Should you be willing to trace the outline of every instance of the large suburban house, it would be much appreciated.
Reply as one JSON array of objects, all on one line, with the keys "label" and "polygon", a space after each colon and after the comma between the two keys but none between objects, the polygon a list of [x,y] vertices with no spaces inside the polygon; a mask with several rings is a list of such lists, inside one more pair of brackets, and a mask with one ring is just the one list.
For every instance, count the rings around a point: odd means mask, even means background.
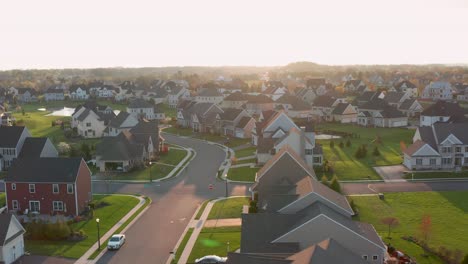
[{"label": "large suburban house", "polygon": [[463,167],[468,167],[468,123],[435,123],[430,126],[419,127],[416,132],[413,138],[413,144],[403,151],[404,157],[403,164],[411,170],[417,170],[460,169]]},{"label": "large suburban house", "polygon": [[77,134],[85,138],[99,138],[103,136],[104,131],[112,119],[116,117],[113,111],[110,107],[97,104],[97,102],[89,101],[84,104],[77,107],[72,115],[71,127],[77,130]]},{"label": "large suburban house", "polygon": [[315,90],[309,87],[304,87],[296,89],[295,94],[295,95],[303,101],[309,104],[309,105],[313,105],[312,104],[317,96],[318,96],[315,91]]},{"label": "large suburban house", "polygon": [[69,96],[71,100],[88,100],[90,96],[88,87],[87,87],[84,85],[78,85],[74,84],[76,85],[71,85],[69,89]]},{"label": "large suburban house", "polygon": [[137,98],[132,100],[131,101],[127,107],[127,112],[131,115],[137,119],[157,120],[161,120],[165,119],[165,114],[156,106],[144,99]]},{"label": "large suburban house", "polygon": [[27,128],[23,126],[0,126],[0,171],[8,170],[12,164],[14,159],[18,158],[26,139],[31,136]]},{"label": "large suburban house", "polygon": [[171,87],[169,91],[167,96],[167,100],[169,107],[174,108],[176,108],[180,100],[185,100],[190,98],[190,92],[186,87],[178,85],[172,86],[171,84]]},{"label": "large suburban house", "polygon": [[203,88],[195,97],[195,101],[199,103],[208,103],[219,104],[223,101],[224,97],[216,88]]},{"label": "large suburban house", "polygon": [[[332,96],[328,95],[324,95],[322,96],[318,96],[314,101],[312,107],[312,114],[315,118],[315,119],[323,121],[332,121],[333,119],[333,115],[332,113],[335,107],[339,104],[345,104],[347,99],[343,98],[339,98]],[[334,112],[342,116],[343,112],[344,111],[338,111],[338,112]],[[341,105],[340,108],[342,107]]]},{"label": "large suburban house", "polygon": [[103,132],[103,136],[116,136],[121,132],[125,130],[129,130],[138,124],[138,119],[126,112],[122,111],[121,110],[117,116],[110,120],[110,121],[107,127]]},{"label": "large suburban house", "polygon": [[54,157],[58,157],[59,155],[57,150],[50,140],[49,138],[41,137],[27,137],[24,141],[24,143],[19,154],[18,158],[39,158]]},{"label": "large suburban house", "polygon": [[312,107],[308,104],[299,98],[297,96],[288,94],[284,94],[284,95],[278,98],[275,102],[276,107],[274,107],[278,110],[284,110],[287,115],[292,118],[306,118],[310,116],[311,116],[312,111]]},{"label": "large suburban house", "polygon": [[104,137],[100,143],[96,147],[96,164],[101,172],[108,171],[127,171],[135,167],[143,166],[148,161],[156,159],[164,143],[164,139],[161,138],[157,121],[141,121],[140,123],[128,131],[126,130],[123,131],[115,137]]},{"label": "large suburban house", "polygon": [[37,95],[37,91],[32,88],[17,88],[18,93],[16,95],[19,102],[24,103],[36,102],[38,100]]},{"label": "large suburban house", "polygon": [[408,125],[408,117],[400,111],[395,107],[388,104],[385,100],[377,98],[360,106],[358,116],[358,125],[364,126],[379,127],[404,127]]},{"label": "large suburban house", "polygon": [[424,88],[421,98],[425,99],[438,100],[452,100],[453,98],[454,90],[449,82],[437,81],[433,82],[432,82]]},{"label": "large suburban house", "polygon": [[247,103],[249,95],[241,93],[242,92],[233,92],[225,97],[220,105],[223,108],[234,108],[239,109],[241,108]]},{"label": "large suburban house", "polygon": [[343,88],[344,92],[351,93],[358,93],[360,94],[367,91],[371,91],[370,90],[366,84],[361,80],[356,79],[354,80],[350,80],[346,81],[343,85]]},{"label": "large suburban house", "polygon": [[65,96],[64,91],[62,88],[54,86],[53,86],[46,90],[45,94],[44,92],[44,97],[45,101],[61,101],[65,100]]},{"label": "large suburban house", "polygon": [[251,138],[252,130],[255,124],[255,119],[252,118],[246,111],[242,109],[231,108],[223,109],[223,112],[218,114],[216,118],[220,124],[219,125],[222,134],[228,136],[239,138]]},{"label": "large suburban house", "polygon": [[8,213],[0,214],[0,262],[5,264],[9,264],[13,263],[22,256],[23,256],[25,252],[24,239],[24,235],[26,231],[18,220],[14,214]]},{"label": "large suburban house", "polygon": [[400,111],[409,117],[416,117],[420,116],[421,112],[423,111],[423,107],[419,101],[417,100],[419,99],[407,99],[404,101],[398,107],[399,112]]},{"label": "large suburban house", "polygon": [[437,122],[462,122],[467,121],[466,115],[468,115],[468,111],[464,108],[461,107],[458,103],[454,103],[448,102],[441,100],[430,106],[420,113],[420,126],[430,126]]},{"label": "large suburban house", "polygon": [[260,94],[256,95],[250,95],[247,97],[247,101],[244,106],[246,111],[252,116],[261,114],[261,112],[266,111],[274,110],[274,100],[269,97],[263,94]]},{"label": "large suburban house", "polygon": [[399,82],[392,86],[389,90],[390,91],[397,92],[401,92],[405,93],[411,98],[417,98],[419,93],[418,90],[417,86],[411,82],[407,80],[405,80],[400,82]]},{"label": "large suburban house", "polygon": [[273,100],[274,101],[275,101],[279,98],[285,94],[289,93],[288,89],[285,86],[282,82],[278,81],[270,81],[262,83],[261,92],[262,94],[267,96]]},{"label": "large suburban house", "polygon": [[252,193],[252,198],[257,200],[258,213],[242,214],[241,244],[238,252],[228,253],[227,264],[289,263],[307,263],[316,264],[329,263],[333,264],[350,263],[383,263],[386,251],[385,245],[371,224],[351,220],[354,213],[346,198],[316,180],[314,171],[292,150],[285,146],[258,171],[254,185],[249,189]]},{"label": "large suburban house", "polygon": [[252,131],[252,139],[251,143],[256,146],[257,146],[260,138],[272,138],[277,139],[282,137],[286,135],[293,127],[299,130],[301,128],[297,126],[292,119],[287,116],[283,111],[263,111],[259,119],[256,123]]},{"label": "large suburban house", "polygon": [[82,213],[87,208],[89,203],[92,199],[91,186],[91,173],[85,161],[81,158],[67,158],[49,157],[47,158],[31,158],[17,159],[9,170],[5,180],[5,188],[7,200],[7,207],[10,212],[34,213],[51,215],[58,214],[70,216],[76,216]]},{"label": "large suburban house", "polygon": [[304,160],[309,167],[321,165],[323,161],[323,152],[321,146],[315,144],[315,134],[313,130],[311,125],[303,127],[299,130],[293,126],[287,133],[287,134],[279,138],[259,138],[256,154],[257,162],[259,164],[265,164],[277,153],[285,146],[287,146],[292,150],[299,155],[302,160]]},{"label": "large suburban house", "polygon": [[177,119],[177,124],[182,127],[187,128],[191,128],[195,132],[220,133],[219,129],[217,126],[217,115],[224,112],[217,104],[213,103],[202,103],[194,101],[184,101],[179,104],[178,108]]},{"label": "large suburban house", "polygon": [[332,111],[331,113],[331,117],[332,121],[334,121],[342,123],[356,123],[357,121],[358,112],[356,108],[352,105],[348,103],[339,103],[334,106]]}]

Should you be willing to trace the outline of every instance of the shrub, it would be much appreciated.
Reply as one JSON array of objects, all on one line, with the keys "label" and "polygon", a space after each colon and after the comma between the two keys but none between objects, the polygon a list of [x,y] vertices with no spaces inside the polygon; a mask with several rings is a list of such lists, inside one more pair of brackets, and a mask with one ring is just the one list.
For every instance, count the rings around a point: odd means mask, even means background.
[{"label": "shrub", "polygon": [[344,147],[344,143],[342,141],[339,143],[339,147],[342,148]]},{"label": "shrub", "polygon": [[461,263],[462,264],[468,264],[468,255],[467,253]]},{"label": "shrub", "polygon": [[69,153],[71,149],[70,145],[65,142],[60,142],[57,147],[58,151],[61,155],[65,155]]},{"label": "shrub", "polygon": [[340,193],[342,192],[341,187],[341,186],[336,175],[334,175],[330,183],[330,188],[335,191],[339,193]]},{"label": "shrub", "polygon": [[351,142],[349,138],[348,138],[346,142],[346,147],[351,147]]},{"label": "shrub", "polygon": [[256,213],[258,212],[257,201],[253,200],[251,200],[249,204],[249,213]]},{"label": "shrub", "polygon": [[321,178],[321,183],[327,186],[329,185],[328,179],[326,175],[324,174]]},{"label": "shrub", "polygon": [[380,156],[380,152],[377,146],[375,146],[375,147],[372,154],[374,155],[372,156]]},{"label": "shrub", "polygon": [[329,144],[330,146],[330,148],[334,148],[334,142],[332,139]]}]

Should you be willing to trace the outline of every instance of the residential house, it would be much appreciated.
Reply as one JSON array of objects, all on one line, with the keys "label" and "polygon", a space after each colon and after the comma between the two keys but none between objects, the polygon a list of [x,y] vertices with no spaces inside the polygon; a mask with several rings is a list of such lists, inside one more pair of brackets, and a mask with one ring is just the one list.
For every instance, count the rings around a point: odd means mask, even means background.
[{"label": "residential house", "polygon": [[61,88],[53,86],[54,87],[50,87],[44,94],[44,97],[45,101],[49,102],[50,101],[63,101],[65,98],[64,90]]},{"label": "residential house", "polygon": [[332,120],[342,123],[356,123],[357,121],[358,112],[356,108],[352,105],[348,103],[338,103],[333,109],[331,113],[331,116]]},{"label": "residential house", "polygon": [[135,167],[143,166],[145,162],[156,159],[164,143],[164,139],[160,135],[157,121],[140,121],[140,123],[128,131],[124,130],[118,135],[114,137],[104,137],[100,143],[96,147],[96,163],[101,172],[108,171],[127,171]]},{"label": "residential house", "polygon": [[99,98],[106,99],[113,98],[118,94],[120,93],[120,88],[114,85],[110,84],[104,84],[101,86],[96,88],[92,94],[96,97]]},{"label": "residential house", "polygon": [[344,92],[349,93],[357,93],[361,94],[364,92],[370,91],[369,87],[361,80],[355,79],[346,81],[345,82],[343,85],[343,88]]},{"label": "residential house", "polygon": [[240,109],[247,103],[249,96],[240,92],[233,92],[235,93],[230,93],[229,95],[225,97],[223,101],[220,105],[223,108],[233,108]]},{"label": "residential house", "polygon": [[357,97],[355,99],[352,103],[353,105],[358,107],[375,99],[384,99],[385,97],[385,93],[378,91],[368,91],[363,93]]},{"label": "residential house", "polygon": [[302,87],[304,88],[299,88],[295,91],[295,95],[303,101],[311,105],[317,96],[317,95],[314,90],[314,89],[307,87]]},{"label": "residential house", "polygon": [[195,97],[195,101],[199,103],[207,103],[220,104],[223,100],[224,98],[222,94],[215,88],[203,88]]},{"label": "residential house", "polygon": [[0,242],[2,246],[0,248],[0,262],[5,264],[9,264],[13,263],[22,256],[24,255],[25,251],[24,242],[24,238],[25,230],[14,214],[6,213],[0,215]]},{"label": "residential house", "polygon": [[178,85],[173,82],[170,82],[175,84],[171,85],[170,92],[169,90],[167,98],[168,103],[170,108],[176,108],[180,100],[190,99],[190,91],[184,86]]},{"label": "residential house", "polygon": [[117,115],[117,116],[110,120],[109,124],[103,133],[103,136],[116,136],[121,132],[125,130],[129,130],[138,124],[138,119],[126,112],[122,111]]},{"label": "residential house", "polygon": [[457,103],[453,103],[440,100],[434,104],[430,106],[421,112],[420,119],[420,126],[430,126],[437,122],[463,122],[467,121],[468,110],[462,107]]},{"label": "residential house", "polygon": [[41,137],[27,137],[24,141],[22,148],[18,157],[19,159],[30,158],[39,158],[54,157],[58,157],[59,155],[58,151],[52,143],[49,138]]},{"label": "residential house", "polygon": [[220,133],[217,120],[217,116],[219,113],[223,113],[223,111],[217,104],[213,103],[202,103],[194,101],[183,101],[179,106],[177,117],[177,124],[182,127],[188,128],[189,127],[195,132],[216,133]]},{"label": "residential house", "polygon": [[302,160],[304,160],[309,167],[321,165],[323,161],[323,152],[321,146],[315,144],[315,134],[313,130],[311,125],[303,127],[299,130],[293,126],[287,133],[287,134],[280,138],[265,138],[261,137],[258,142],[256,156],[258,164],[265,164],[277,153],[285,146],[287,146],[292,150],[299,155]]},{"label": "residential house", "polygon": [[459,89],[459,94],[457,95],[457,99],[458,101],[462,101],[467,102],[468,100],[468,84],[463,85],[466,86],[464,89]]},{"label": "residential house", "polygon": [[217,118],[219,123],[219,128],[222,134],[228,136],[238,138],[251,138],[251,133],[253,128],[255,124],[255,119],[252,118],[245,110],[241,109],[232,108],[223,109],[223,112],[218,114]]},{"label": "residential house", "polygon": [[385,100],[377,98],[371,101],[360,106],[358,110],[358,125],[364,126],[383,127],[403,127],[408,125],[408,117],[400,111],[395,107],[389,105]]},{"label": "residential house", "polygon": [[406,93],[409,97],[410,98],[417,98],[419,94],[418,89],[416,85],[410,81],[406,80],[398,82],[389,89],[389,91],[397,92],[401,92]]},{"label": "residential house", "polygon": [[249,114],[253,116],[256,115],[260,115],[261,112],[265,111],[274,110],[274,100],[269,97],[263,94],[258,94],[260,95],[250,95],[247,97],[247,101],[245,104],[245,109]]},{"label": "residential house", "polygon": [[294,95],[286,94],[285,94],[279,98],[275,101],[275,109],[280,110],[284,110],[287,115],[292,118],[307,118],[311,115],[312,111],[312,107]]},{"label": "residential house", "polygon": [[99,138],[103,136],[104,131],[112,119],[116,117],[111,107],[100,105],[93,101],[89,101],[84,104],[77,107],[72,115],[71,127],[75,129],[79,135],[85,138]]},{"label": "residential house", "polygon": [[288,90],[287,88],[282,82],[278,81],[268,81],[270,82],[266,82],[262,83],[261,93],[264,95],[268,96],[270,98],[274,101],[275,101],[282,96],[290,92]]},{"label": "residential house", "polygon": [[131,100],[131,101],[127,107],[127,112],[134,117],[138,119],[157,120],[161,120],[165,119],[165,115],[163,111],[161,111],[158,107],[143,99],[138,98]]},{"label": "residential house", "polygon": [[92,200],[91,185],[91,173],[85,161],[81,158],[66,158],[51,157],[47,158],[29,158],[17,159],[13,164],[9,171],[5,180],[5,186],[8,211],[27,213],[29,212],[49,215],[56,214],[61,214],[69,216],[75,216],[79,215],[88,208],[88,204]]},{"label": "residential house", "polygon": [[90,96],[89,92],[89,88],[87,86],[83,85],[73,84],[75,85],[71,85],[69,89],[69,96],[71,100],[79,100],[77,101],[84,100],[88,100]]},{"label": "residential house", "polygon": [[0,126],[0,171],[4,171],[9,169],[13,162],[19,155],[26,139],[26,138],[31,137],[31,135],[26,127],[22,126]]},{"label": "residential house", "polygon": [[398,108],[405,100],[410,99],[410,97],[407,93],[401,92],[390,92],[386,93],[383,99],[391,106]]},{"label": "residential house", "polygon": [[256,146],[258,142],[259,138],[280,138],[284,136],[294,127],[299,130],[300,129],[294,122],[294,121],[285,114],[284,111],[264,111],[259,119],[259,121],[255,123],[255,125],[252,131],[252,144]]},{"label": "residential house", "polygon": [[342,103],[346,103],[346,99],[344,98],[339,98],[332,96],[327,95],[323,95],[316,98],[312,106],[312,114],[315,118],[316,119],[326,121],[332,121],[332,112],[335,107],[339,104]]},{"label": "residential house", "polygon": [[453,98],[454,90],[449,82],[437,81],[433,82],[432,82],[424,88],[421,98],[425,99],[438,100],[452,100]]},{"label": "residential house", "polygon": [[18,93],[17,95],[17,99],[20,103],[24,103],[37,102],[38,100],[37,96],[38,94],[35,89],[31,88],[19,88],[17,89]]},{"label": "residential house", "polygon": [[398,106],[398,110],[405,114],[406,116],[411,117],[419,117],[422,111],[423,111],[423,107],[417,99],[407,99],[404,101]]},{"label": "residential house", "polygon": [[460,169],[463,167],[468,167],[468,123],[435,123],[430,126],[419,127],[416,132],[413,138],[413,144],[403,151],[404,157],[403,163],[409,170],[434,170],[443,169],[448,170]]}]

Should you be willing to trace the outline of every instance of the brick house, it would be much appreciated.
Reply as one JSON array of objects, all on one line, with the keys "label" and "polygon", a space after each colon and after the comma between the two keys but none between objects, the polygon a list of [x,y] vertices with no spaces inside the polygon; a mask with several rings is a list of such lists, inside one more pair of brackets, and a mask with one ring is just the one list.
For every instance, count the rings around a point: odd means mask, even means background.
[{"label": "brick house", "polygon": [[84,211],[89,203],[92,199],[91,186],[91,173],[83,158],[38,158],[26,159],[17,159],[8,172],[5,182],[5,188],[7,200],[7,207],[8,211],[31,212],[36,212],[40,214],[51,214],[78,215]]}]

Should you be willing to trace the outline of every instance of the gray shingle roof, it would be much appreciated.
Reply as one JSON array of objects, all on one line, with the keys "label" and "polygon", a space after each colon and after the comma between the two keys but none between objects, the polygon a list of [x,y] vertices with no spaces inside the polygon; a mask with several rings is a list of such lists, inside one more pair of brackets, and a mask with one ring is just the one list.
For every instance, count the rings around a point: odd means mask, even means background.
[{"label": "gray shingle roof", "polygon": [[0,214],[0,245],[5,245],[17,237],[23,234],[24,234],[24,230],[20,230],[20,231],[12,235],[7,239],[8,232],[11,221],[16,217],[12,214],[8,213],[2,213],[4,214]]},{"label": "gray shingle roof", "polygon": [[422,111],[421,115],[428,116],[461,116],[468,113],[468,111],[460,106],[458,103],[453,103],[440,100],[434,104]]},{"label": "gray shingle roof", "polygon": [[240,115],[243,111],[243,109],[228,108],[223,110],[225,111],[219,115],[222,120],[232,121]]},{"label": "gray shingle roof", "polygon": [[144,150],[144,146],[141,144],[136,144],[132,142],[132,134],[126,131],[122,131],[118,136],[114,137],[103,137],[100,143],[96,147],[96,156],[99,156],[101,160],[112,160],[114,161],[139,159],[143,157]]},{"label": "gray shingle roof", "polygon": [[139,98],[131,100],[131,101],[128,106],[128,108],[153,108],[153,105],[149,102],[143,99],[142,99]]},{"label": "gray shingle roof", "polygon": [[404,92],[388,92],[383,99],[389,103],[399,103],[402,98],[406,95]]},{"label": "gray shingle roof", "polygon": [[336,99],[330,96],[326,95],[321,95],[323,96],[319,96],[316,98],[315,99],[313,103],[313,106],[320,107],[332,107],[333,103],[337,100]]},{"label": "gray shingle roof", "polygon": [[332,114],[339,115],[343,114],[343,113],[350,104],[348,103],[341,103],[337,104],[334,108],[332,112]]},{"label": "gray shingle roof", "polygon": [[130,115],[130,114],[124,111],[120,111],[120,112],[117,116],[110,120],[109,125],[110,127],[119,128],[120,128],[125,121]]},{"label": "gray shingle roof", "polygon": [[5,148],[15,148],[25,128],[24,126],[0,126],[0,147]]},{"label": "gray shingle roof", "polygon": [[198,96],[211,97],[218,97],[223,95],[216,89],[212,88],[207,88],[203,90],[198,94]]},{"label": "gray shingle roof", "polygon": [[43,182],[75,182],[78,173],[82,158],[46,157],[48,158],[32,158],[18,159],[14,161],[7,174],[6,182],[34,182],[38,183]]},{"label": "gray shingle roof", "polygon": [[399,108],[401,110],[409,110],[412,105],[413,105],[416,100],[417,99],[407,99],[403,101]]},{"label": "gray shingle roof", "polygon": [[38,138],[30,137],[29,137],[25,139],[25,140],[20,153],[18,157],[21,158],[39,158],[41,154],[48,139],[49,138],[42,138],[36,137]]}]

